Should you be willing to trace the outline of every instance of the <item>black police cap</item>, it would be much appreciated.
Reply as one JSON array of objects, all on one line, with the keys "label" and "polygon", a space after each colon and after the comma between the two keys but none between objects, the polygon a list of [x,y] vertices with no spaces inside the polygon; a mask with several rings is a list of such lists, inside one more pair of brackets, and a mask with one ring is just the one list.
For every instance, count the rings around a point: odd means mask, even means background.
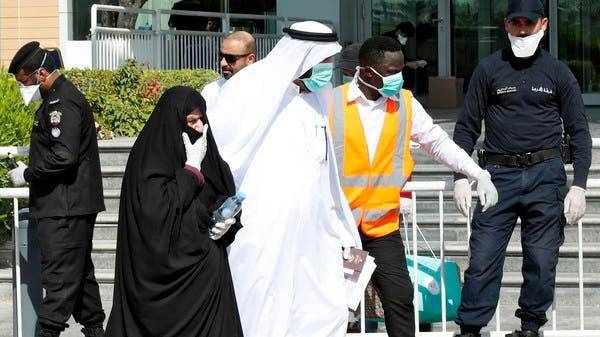
[{"label": "black police cap", "polygon": [[8,72],[14,75],[34,56],[43,51],[40,47],[40,43],[37,41],[33,41],[28,43],[23,46],[17,51],[10,64],[8,70]]},{"label": "black police cap", "polygon": [[512,20],[518,17],[523,17],[533,22],[537,21],[539,18],[544,16],[544,7],[540,0],[510,0],[508,10],[507,20],[511,21]]}]

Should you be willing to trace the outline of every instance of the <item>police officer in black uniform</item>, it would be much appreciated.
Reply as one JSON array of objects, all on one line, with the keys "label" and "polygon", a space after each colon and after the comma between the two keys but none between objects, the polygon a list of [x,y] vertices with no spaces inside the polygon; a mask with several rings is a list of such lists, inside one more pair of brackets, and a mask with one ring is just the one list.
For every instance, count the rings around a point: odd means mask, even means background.
[{"label": "police officer in black uniform", "polygon": [[[545,313],[553,301],[556,269],[559,249],[564,240],[564,223],[575,224],[585,213],[585,188],[591,160],[591,140],[580,90],[577,81],[567,66],[538,46],[549,23],[540,0],[511,0],[504,23],[512,47],[497,52],[482,60],[473,74],[463,108],[455,126],[454,141],[468,153],[472,153],[477,139],[481,132],[482,120],[485,120],[484,163],[499,193],[499,202],[482,214],[480,205],[476,206],[473,216],[469,267],[466,271],[462,297],[456,322],[461,328],[461,337],[475,337],[494,315],[498,300],[506,248],[518,218],[521,218],[521,233],[523,252],[523,283],[519,299],[519,308],[515,314],[521,321],[521,329],[507,335],[513,337],[537,337],[541,326],[547,322]],[[574,174],[572,186],[568,190],[561,150],[562,126],[570,137]],[[467,180],[456,175],[454,198],[458,208],[466,215],[471,203],[471,189]]]},{"label": "police officer in black uniform", "polygon": [[104,336],[103,325],[105,315],[101,305],[99,288],[94,276],[94,268],[91,258],[93,228],[97,214],[105,209],[104,205],[98,148],[92,111],[87,101],[80,91],[57,70],[47,51],[41,48],[39,42],[30,42],[19,49],[12,61],[8,70],[19,83],[21,94],[26,104],[43,99],[36,113],[31,133],[29,159],[29,168],[21,162],[8,173],[15,186],[30,184],[30,217],[37,225],[37,238],[42,252],[42,284],[46,291],[38,316],[39,336],[48,337],[58,336],[68,326],[67,321],[72,314],[77,322],[84,326],[82,331],[86,337]]}]

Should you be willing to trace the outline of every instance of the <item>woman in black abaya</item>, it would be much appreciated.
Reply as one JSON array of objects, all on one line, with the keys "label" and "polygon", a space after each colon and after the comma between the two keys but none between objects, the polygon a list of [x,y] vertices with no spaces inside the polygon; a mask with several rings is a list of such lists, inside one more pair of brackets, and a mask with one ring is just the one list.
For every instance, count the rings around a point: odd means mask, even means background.
[{"label": "woman in black abaya", "polygon": [[[219,239],[213,240],[208,236],[212,226],[211,213],[227,197],[235,194],[235,187],[229,166],[221,159],[210,129],[203,134],[190,127],[195,117],[204,124],[208,123],[205,112],[205,101],[197,91],[187,87],[176,87],[165,91],[131,150],[123,180],[120,200],[113,304],[105,336],[118,337],[241,337],[242,333],[226,251],[240,225],[235,225]],[[192,156],[186,154],[182,133],[186,133],[194,146],[205,137],[207,145],[204,160],[199,156],[201,171],[187,164]]]}]

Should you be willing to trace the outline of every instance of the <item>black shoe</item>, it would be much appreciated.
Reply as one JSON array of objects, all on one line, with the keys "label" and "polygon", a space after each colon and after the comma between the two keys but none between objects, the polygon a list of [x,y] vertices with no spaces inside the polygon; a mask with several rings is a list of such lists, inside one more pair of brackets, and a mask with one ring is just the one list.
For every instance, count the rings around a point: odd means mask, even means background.
[{"label": "black shoe", "polygon": [[104,337],[104,330],[102,326],[103,325],[93,325],[95,326],[86,327],[81,329],[82,334],[83,333],[85,337]]},{"label": "black shoe", "polygon": [[454,337],[480,337],[482,336],[478,333],[466,332],[468,333],[455,334]]},{"label": "black shoe", "polygon": [[539,337],[539,334],[536,332],[530,330],[526,330],[520,331],[521,330],[516,330],[512,333],[506,334],[505,337]]}]

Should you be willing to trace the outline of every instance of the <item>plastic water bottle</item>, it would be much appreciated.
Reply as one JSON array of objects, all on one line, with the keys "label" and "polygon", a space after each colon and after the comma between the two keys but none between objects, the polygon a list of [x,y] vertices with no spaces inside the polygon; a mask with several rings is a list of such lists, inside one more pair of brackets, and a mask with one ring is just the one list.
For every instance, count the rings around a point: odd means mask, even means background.
[{"label": "plastic water bottle", "polygon": [[6,159],[6,166],[9,171],[18,167],[17,163],[13,155],[9,152]]},{"label": "plastic water bottle", "polygon": [[226,219],[235,217],[240,211],[242,206],[242,203],[245,198],[245,194],[242,192],[238,192],[237,194],[225,200],[221,206],[214,212],[212,218],[213,222],[222,222]]}]

